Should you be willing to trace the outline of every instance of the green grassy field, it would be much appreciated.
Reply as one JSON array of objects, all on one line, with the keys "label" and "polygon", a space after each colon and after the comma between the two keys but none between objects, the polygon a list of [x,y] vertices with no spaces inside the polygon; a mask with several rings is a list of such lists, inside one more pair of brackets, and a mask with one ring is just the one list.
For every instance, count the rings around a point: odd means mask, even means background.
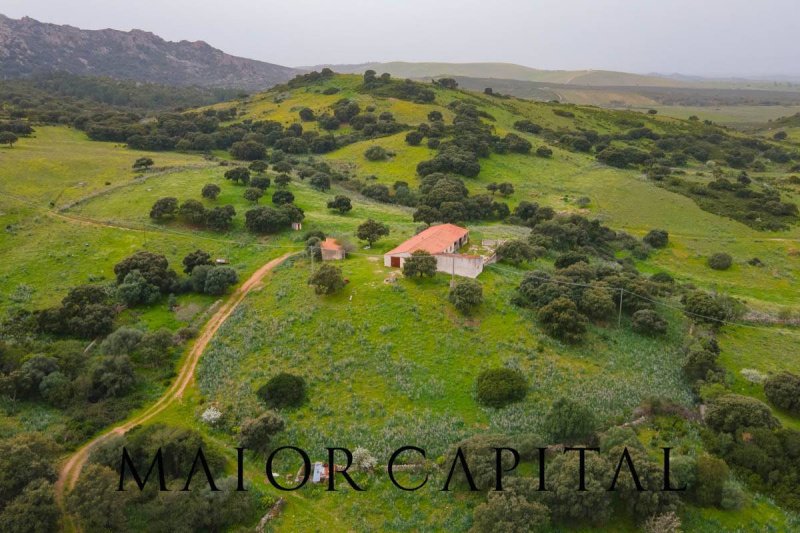
[{"label": "green grassy field", "polygon": [[800,106],[792,105],[777,105],[773,106],[761,105],[734,105],[712,106],[667,106],[658,104],[645,107],[630,107],[644,113],[651,109],[655,109],[662,115],[683,119],[687,119],[691,116],[696,116],[701,120],[710,120],[716,123],[737,128],[744,128],[762,124],[770,120],[800,112]]}]

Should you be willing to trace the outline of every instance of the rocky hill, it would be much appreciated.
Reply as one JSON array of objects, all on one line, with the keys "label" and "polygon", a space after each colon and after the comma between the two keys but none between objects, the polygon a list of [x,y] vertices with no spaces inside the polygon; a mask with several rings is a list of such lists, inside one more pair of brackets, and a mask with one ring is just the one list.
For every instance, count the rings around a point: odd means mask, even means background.
[{"label": "rocky hill", "polygon": [[17,20],[0,15],[0,79],[20,78],[42,73],[61,71],[82,75],[104,76],[173,85],[194,85],[208,87],[220,87],[253,90],[263,89],[292,78],[298,71],[288,67],[228,55],[202,41],[169,42],[152,33],[134,29],[127,32],[110,29],[96,30],[84,30],[70,26],[43,23],[27,17]]}]

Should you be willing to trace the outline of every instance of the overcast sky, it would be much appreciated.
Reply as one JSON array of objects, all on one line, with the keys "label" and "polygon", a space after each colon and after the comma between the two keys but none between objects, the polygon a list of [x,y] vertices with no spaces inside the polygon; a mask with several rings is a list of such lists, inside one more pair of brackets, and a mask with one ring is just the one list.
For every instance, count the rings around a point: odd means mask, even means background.
[{"label": "overcast sky", "polygon": [[480,61],[507,61],[544,69],[606,69],[642,73],[657,72],[723,76],[800,74],[800,0],[279,0],[0,0],[0,12],[15,19],[27,15],[42,21],[93,29],[110,28],[125,30],[136,28],[151,31],[169,40],[202,40],[231,54],[290,66],[396,60],[465,62]]}]

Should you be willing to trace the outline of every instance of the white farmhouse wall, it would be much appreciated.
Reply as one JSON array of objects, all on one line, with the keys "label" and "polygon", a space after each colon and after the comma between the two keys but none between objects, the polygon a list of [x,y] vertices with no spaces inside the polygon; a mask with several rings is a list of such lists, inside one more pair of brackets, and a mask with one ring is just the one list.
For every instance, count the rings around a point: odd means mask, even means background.
[{"label": "white farmhouse wall", "polygon": [[464,277],[475,278],[482,272],[484,263],[482,257],[478,256],[467,256],[454,254],[450,255],[441,254],[435,256],[437,260],[437,271],[449,274],[452,274]]}]

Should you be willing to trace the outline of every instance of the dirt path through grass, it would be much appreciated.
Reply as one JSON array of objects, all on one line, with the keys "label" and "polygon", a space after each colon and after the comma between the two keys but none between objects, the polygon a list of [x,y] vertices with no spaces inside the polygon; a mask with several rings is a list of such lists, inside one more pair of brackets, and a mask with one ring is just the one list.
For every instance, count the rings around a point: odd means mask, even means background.
[{"label": "dirt path through grass", "polygon": [[55,496],[63,515],[65,529],[69,531],[77,531],[78,529],[66,511],[65,504],[65,495],[73,489],[92,449],[110,437],[123,434],[135,426],[146,422],[162,412],[175,401],[180,399],[187,387],[192,381],[197,364],[206,347],[220,327],[230,316],[250,291],[259,285],[267,274],[294,254],[287,253],[266,263],[250,276],[212,316],[205,325],[178,370],[178,376],[169,388],[158,400],[144,411],[95,437],[69,456],[61,468],[55,486]]}]

